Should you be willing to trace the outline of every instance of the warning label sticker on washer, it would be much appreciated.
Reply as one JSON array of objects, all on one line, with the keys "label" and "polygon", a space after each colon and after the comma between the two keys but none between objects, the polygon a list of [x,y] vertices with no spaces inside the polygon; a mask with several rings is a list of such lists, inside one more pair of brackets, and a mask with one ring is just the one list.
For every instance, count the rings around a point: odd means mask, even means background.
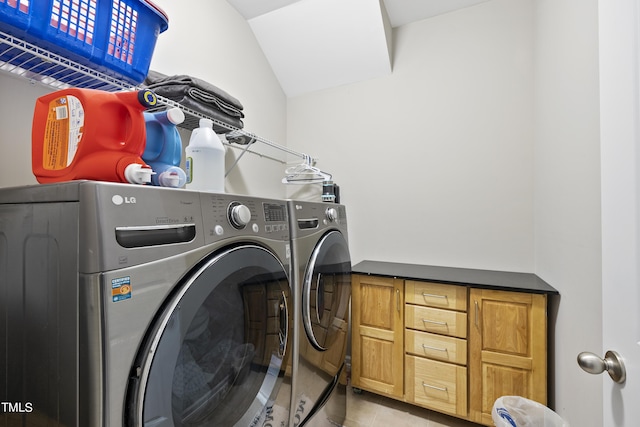
[{"label": "warning label sticker on washer", "polygon": [[124,277],[112,279],[112,298],[113,302],[117,302],[131,298],[131,281],[129,276]]}]

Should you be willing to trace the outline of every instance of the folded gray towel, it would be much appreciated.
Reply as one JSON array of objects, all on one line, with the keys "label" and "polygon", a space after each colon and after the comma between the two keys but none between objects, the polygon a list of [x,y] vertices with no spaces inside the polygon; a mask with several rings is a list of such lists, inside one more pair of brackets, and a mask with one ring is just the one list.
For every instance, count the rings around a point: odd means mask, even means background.
[{"label": "folded gray towel", "polygon": [[[209,105],[195,100],[187,95],[182,97],[178,97],[168,98],[173,100],[185,107],[211,118],[239,129],[243,128],[244,124],[240,118],[232,117],[227,114],[221,112],[219,109],[213,108]],[[184,122],[177,126],[190,130],[192,130],[199,127],[199,118],[192,115],[187,114]],[[226,134],[232,131],[225,127],[220,126],[214,122],[213,129],[218,134]],[[157,93],[155,89],[153,91]],[[160,94],[158,95],[165,96]]]},{"label": "folded gray towel", "polygon": [[[201,79],[186,75],[180,75],[168,76],[156,71],[150,70],[143,85],[152,90],[158,95],[167,98],[204,115],[230,125],[236,128],[243,128],[242,120],[244,116],[242,103],[237,99],[218,87]],[[230,131],[214,124],[214,130],[218,133],[226,133]],[[194,121],[186,120],[183,127],[192,127]]]},{"label": "folded gray towel", "polygon": [[195,100],[217,107],[221,111],[233,117],[243,118],[244,116],[241,106],[240,109],[234,105],[227,102],[218,96],[205,91],[198,87],[187,87],[187,94]]}]

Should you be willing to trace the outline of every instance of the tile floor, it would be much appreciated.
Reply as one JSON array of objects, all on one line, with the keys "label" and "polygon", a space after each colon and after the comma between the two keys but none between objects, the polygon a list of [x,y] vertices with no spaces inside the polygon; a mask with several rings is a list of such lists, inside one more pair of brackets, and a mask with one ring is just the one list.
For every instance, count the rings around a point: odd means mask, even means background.
[{"label": "tile floor", "polygon": [[344,427],[471,427],[479,427],[476,424],[428,410],[364,391],[360,394],[355,394],[349,386],[347,392],[347,414]]}]

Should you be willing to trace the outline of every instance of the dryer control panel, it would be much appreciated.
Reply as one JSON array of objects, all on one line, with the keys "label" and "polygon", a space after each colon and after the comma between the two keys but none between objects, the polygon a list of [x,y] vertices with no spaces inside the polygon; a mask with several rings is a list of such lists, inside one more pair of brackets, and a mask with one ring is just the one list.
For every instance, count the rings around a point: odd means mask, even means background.
[{"label": "dryer control panel", "polygon": [[300,201],[295,201],[291,200],[289,203],[289,212],[292,219],[292,237],[295,238],[312,234],[331,228],[335,228],[346,232],[347,226],[347,220],[346,209],[344,205],[327,203]]}]

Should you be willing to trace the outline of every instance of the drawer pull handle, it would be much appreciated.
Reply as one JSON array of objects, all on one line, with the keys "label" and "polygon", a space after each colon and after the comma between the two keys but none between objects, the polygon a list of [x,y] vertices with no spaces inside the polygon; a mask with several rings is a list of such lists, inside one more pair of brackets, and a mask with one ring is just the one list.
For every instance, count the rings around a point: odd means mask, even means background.
[{"label": "drawer pull handle", "polygon": [[425,293],[422,293],[423,297],[427,297],[436,298],[446,299],[448,298],[447,295],[441,295]]},{"label": "drawer pull handle", "polygon": [[479,324],[479,305],[477,299],[475,302],[474,300],[475,310],[475,324],[477,328]]},{"label": "drawer pull handle", "polygon": [[423,318],[422,321],[423,323],[427,323],[434,324],[442,326],[447,326],[447,322],[437,321],[426,319]]},{"label": "drawer pull handle", "polygon": [[433,389],[440,391],[446,392],[449,390],[445,387],[440,387],[427,384],[424,382],[422,382],[422,386],[425,387]]},{"label": "drawer pull handle", "polygon": [[447,352],[449,351],[445,348],[439,348],[426,345],[427,344],[422,344],[423,349],[427,349],[437,351],[443,352]]}]

